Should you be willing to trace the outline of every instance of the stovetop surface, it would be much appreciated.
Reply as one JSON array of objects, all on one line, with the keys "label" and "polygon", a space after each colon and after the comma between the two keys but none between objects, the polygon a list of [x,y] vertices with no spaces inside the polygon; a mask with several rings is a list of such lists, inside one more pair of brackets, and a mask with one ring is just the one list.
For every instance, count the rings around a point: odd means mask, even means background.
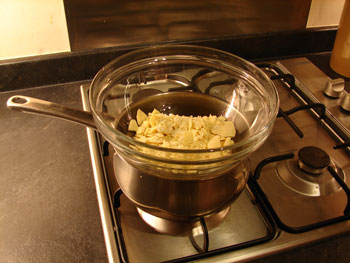
[{"label": "stovetop surface", "polygon": [[[283,223],[296,229],[314,224],[315,222],[331,220],[343,216],[347,198],[341,187],[337,187],[334,193],[321,196],[307,196],[292,189],[278,176],[284,161],[277,161],[267,165],[263,168],[257,181],[259,186],[266,194],[267,201],[271,204],[282,223],[280,226],[275,218],[271,223],[269,219],[270,214],[264,211],[265,205],[258,202],[259,194],[252,193],[253,186],[246,189],[237,201],[232,204],[231,209],[225,221],[219,226],[209,230],[209,238],[210,242],[208,256],[215,254],[215,262],[237,262],[248,261],[318,240],[350,231],[350,222],[344,219],[339,223],[297,233],[289,233],[287,229],[283,229]],[[153,230],[142,221],[133,205],[122,195],[120,199],[121,207],[113,207],[114,194],[118,187],[114,177],[111,158],[113,154],[113,149],[105,159],[101,169],[107,171],[107,175],[104,179],[109,182],[109,188],[102,194],[110,195],[105,208],[113,213],[112,219],[109,223],[113,225],[111,233],[107,234],[107,242],[123,244],[115,249],[113,244],[106,245],[110,251],[110,257],[117,261],[148,262],[172,260],[176,261],[197,259],[203,262],[212,262],[213,257],[198,256],[196,251],[190,242],[188,236],[171,236],[158,233]],[[317,106],[315,110],[301,111],[292,114],[288,114],[303,134],[301,139],[282,118],[277,118],[272,134],[266,143],[255,153],[249,158],[253,171],[263,159],[287,153],[295,153],[304,146],[316,146],[325,150],[343,168],[347,184],[350,180],[349,154],[341,149],[336,150],[332,148],[338,143],[339,138],[333,139],[329,134],[327,121],[318,119],[319,111]],[[323,95],[323,90],[327,80],[327,76],[305,58],[298,58],[273,63],[287,73],[292,73],[296,79],[296,86],[303,90],[306,86],[309,92],[308,96],[312,103],[323,103],[327,108],[326,115],[331,119],[335,117],[340,120],[339,128],[343,134],[349,136],[349,113],[344,112],[339,109],[339,101],[331,100]],[[281,100],[281,109],[286,112],[290,109],[301,104],[298,95],[288,90],[288,84],[280,80],[275,80]],[[266,238],[266,242],[262,242],[246,247],[239,244]],[[221,249],[227,247],[233,248],[228,252]],[[267,70],[268,74],[275,75],[274,71]]]}]

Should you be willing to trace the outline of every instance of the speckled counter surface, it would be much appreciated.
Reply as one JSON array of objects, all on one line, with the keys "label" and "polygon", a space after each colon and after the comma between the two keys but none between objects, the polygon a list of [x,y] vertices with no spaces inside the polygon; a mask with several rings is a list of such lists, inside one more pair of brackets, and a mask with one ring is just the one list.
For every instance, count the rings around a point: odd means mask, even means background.
[{"label": "speckled counter surface", "polygon": [[68,106],[81,108],[79,84],[75,83],[7,92],[0,93],[0,164],[1,168],[0,185],[0,262],[107,262],[104,241],[92,171],[85,127],[69,122],[57,119],[11,111],[6,108],[6,102],[9,97],[16,94],[26,95],[57,102]]}]

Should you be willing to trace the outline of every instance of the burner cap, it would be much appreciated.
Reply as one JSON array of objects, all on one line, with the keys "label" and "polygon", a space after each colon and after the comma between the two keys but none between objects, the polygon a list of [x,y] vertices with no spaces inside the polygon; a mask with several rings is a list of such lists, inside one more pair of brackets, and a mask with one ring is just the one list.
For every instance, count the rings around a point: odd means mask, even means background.
[{"label": "burner cap", "polygon": [[321,174],[330,164],[330,158],[328,154],[320,148],[311,146],[301,148],[298,153],[299,162],[299,167],[306,172],[317,175],[317,174]]},{"label": "burner cap", "polygon": [[[303,155],[307,153],[310,149],[306,149],[302,149],[296,154],[294,158],[278,162],[276,162],[276,171],[279,178],[288,188],[304,196],[324,197],[335,193],[342,190],[342,188],[327,170],[330,165],[344,182],[346,179],[344,171],[340,165],[335,160],[330,157],[330,164],[327,166],[327,158],[321,158],[318,156],[326,154],[318,148],[314,147],[309,147],[312,148],[316,148],[316,152],[319,151],[318,153],[312,153],[313,149],[311,149],[311,162],[316,161],[320,162],[317,167],[311,163],[313,169],[301,162],[298,156],[303,160]],[[311,170],[316,170],[316,172],[322,170],[320,167],[325,167],[321,173],[316,174],[309,171]]]}]

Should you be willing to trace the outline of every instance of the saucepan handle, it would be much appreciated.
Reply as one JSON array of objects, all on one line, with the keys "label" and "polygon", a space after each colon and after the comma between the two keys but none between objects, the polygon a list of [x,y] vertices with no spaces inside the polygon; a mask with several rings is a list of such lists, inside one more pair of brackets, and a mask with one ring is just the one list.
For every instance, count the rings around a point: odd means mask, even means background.
[{"label": "saucepan handle", "polygon": [[16,95],[9,98],[7,102],[7,106],[9,109],[23,112],[30,113],[55,117],[67,120],[87,126],[96,129],[96,126],[92,114],[88,112],[82,110],[70,108],[65,106],[48,101],[38,99],[30,97],[18,95]]}]

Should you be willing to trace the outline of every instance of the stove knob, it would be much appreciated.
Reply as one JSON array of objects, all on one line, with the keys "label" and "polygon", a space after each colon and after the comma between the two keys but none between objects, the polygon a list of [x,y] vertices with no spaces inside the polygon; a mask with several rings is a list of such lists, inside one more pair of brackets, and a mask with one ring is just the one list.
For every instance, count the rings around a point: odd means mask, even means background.
[{"label": "stove knob", "polygon": [[332,79],[328,78],[328,81],[324,90],[325,95],[332,98],[339,98],[344,89],[345,83],[344,79],[340,78],[336,79]]},{"label": "stove knob", "polygon": [[346,111],[350,112],[350,94],[348,92],[344,92],[343,98],[342,98],[340,106],[342,106],[340,107]]}]

